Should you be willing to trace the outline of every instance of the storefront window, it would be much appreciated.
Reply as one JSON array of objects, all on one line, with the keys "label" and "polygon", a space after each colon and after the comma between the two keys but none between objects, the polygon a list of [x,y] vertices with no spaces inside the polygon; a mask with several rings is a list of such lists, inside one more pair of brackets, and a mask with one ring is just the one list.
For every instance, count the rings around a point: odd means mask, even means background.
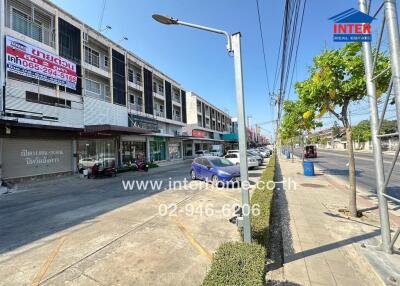
[{"label": "storefront window", "polygon": [[169,143],[168,147],[169,157],[170,160],[181,159],[181,143]]},{"label": "storefront window", "polygon": [[186,143],[184,146],[184,153],[186,157],[190,157],[193,156],[193,148],[192,143]]},{"label": "storefront window", "polygon": [[166,144],[165,142],[153,141],[151,142],[150,143],[150,160],[153,161],[159,161],[166,160]]},{"label": "storefront window", "polygon": [[78,168],[89,168],[93,167],[93,165],[98,163],[101,164],[101,167],[116,167],[116,157],[115,142],[112,140],[79,140],[78,143]]},{"label": "storefront window", "polygon": [[124,165],[128,165],[130,164],[135,160],[142,160],[146,159],[146,142],[122,141],[122,161]]},{"label": "storefront window", "polygon": [[199,143],[195,143],[195,151],[197,151],[201,150],[201,144]]}]

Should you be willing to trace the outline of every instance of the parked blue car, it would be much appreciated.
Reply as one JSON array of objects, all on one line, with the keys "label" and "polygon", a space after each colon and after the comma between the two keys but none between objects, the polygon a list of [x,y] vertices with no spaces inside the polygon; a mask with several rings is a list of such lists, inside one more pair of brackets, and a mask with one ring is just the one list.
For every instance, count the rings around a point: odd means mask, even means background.
[{"label": "parked blue car", "polygon": [[224,158],[211,156],[205,156],[203,157],[195,158],[192,164],[190,173],[192,181],[197,179],[209,181],[215,185],[219,185],[221,183],[225,184],[230,183],[240,183],[240,171],[239,166],[235,165],[228,160]]}]

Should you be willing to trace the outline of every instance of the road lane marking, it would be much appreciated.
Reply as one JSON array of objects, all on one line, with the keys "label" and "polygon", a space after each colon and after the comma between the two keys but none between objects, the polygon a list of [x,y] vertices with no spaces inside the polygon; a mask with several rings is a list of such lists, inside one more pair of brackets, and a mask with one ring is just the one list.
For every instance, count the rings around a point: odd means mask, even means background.
[{"label": "road lane marking", "polygon": [[[207,249],[200,244],[195,238],[193,234],[191,234],[187,228],[181,223],[177,217],[172,217],[170,216],[171,221],[175,224],[182,233],[186,239],[199,253],[207,258],[211,261],[212,260],[212,256]],[[161,204],[161,202],[158,198],[154,197],[153,196],[153,200],[158,204]]]},{"label": "road lane marking", "polygon": [[[319,153],[322,153],[329,154],[329,155],[341,157],[348,158],[348,155],[340,154],[339,154],[335,152],[319,151]],[[370,159],[359,157],[355,154],[355,159],[360,160],[368,161],[372,162],[376,160],[372,159]],[[390,164],[393,162],[391,161],[383,160],[384,163]],[[328,159],[330,158],[325,157],[321,157],[323,158]],[[396,163],[397,165],[397,162]]]},{"label": "road lane marking", "polygon": [[49,255],[46,260],[46,261],[43,265],[39,271],[36,275],[31,285],[34,286],[35,286],[39,285],[42,280],[44,276],[47,272],[55,258],[59,252],[66,239],[66,236],[62,237],[57,245]]},{"label": "road lane marking", "polygon": [[194,237],[180,221],[175,217],[173,217],[172,220],[174,222],[185,237],[197,250],[199,253],[209,259],[209,261],[212,261],[212,256],[208,251],[208,250],[203,247]]}]

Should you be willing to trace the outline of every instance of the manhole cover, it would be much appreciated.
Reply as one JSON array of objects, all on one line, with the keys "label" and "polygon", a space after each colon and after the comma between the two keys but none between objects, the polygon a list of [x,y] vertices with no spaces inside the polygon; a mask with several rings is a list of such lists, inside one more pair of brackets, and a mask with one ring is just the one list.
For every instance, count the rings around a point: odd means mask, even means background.
[{"label": "manhole cover", "polygon": [[299,184],[304,187],[317,188],[322,188],[326,186],[318,184],[306,183],[302,183],[304,184]]}]

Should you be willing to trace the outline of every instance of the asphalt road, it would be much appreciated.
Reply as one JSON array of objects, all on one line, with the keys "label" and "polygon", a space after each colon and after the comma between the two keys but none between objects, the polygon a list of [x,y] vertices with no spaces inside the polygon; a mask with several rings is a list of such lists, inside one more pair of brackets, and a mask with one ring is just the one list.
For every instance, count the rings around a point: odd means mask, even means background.
[{"label": "asphalt road", "polygon": [[[0,254],[88,220],[109,211],[137,201],[157,192],[163,191],[168,185],[169,180],[178,181],[189,178],[190,161],[180,164],[150,169],[148,173],[140,172],[123,173],[114,178],[82,179],[76,176],[70,176],[22,185],[18,185],[18,190],[11,193],[0,195]],[[130,191],[124,191],[121,180],[144,180],[152,181],[163,181],[163,187],[154,191],[134,189]]]},{"label": "asphalt road", "polygon": [[[315,164],[322,168],[324,173],[325,173],[341,177],[341,178],[348,179],[348,168],[346,165],[348,162],[346,151],[330,150],[324,150],[318,149],[318,158],[314,159],[308,159],[315,162]],[[355,152],[356,168],[356,173],[357,185],[371,192],[376,193],[375,169],[373,155],[372,153],[367,153]],[[400,168],[400,162],[398,160],[396,166],[393,172],[388,186],[387,193],[392,196],[400,199],[400,176],[399,172]],[[384,154],[384,165],[387,173],[389,169],[394,155],[390,154]],[[301,156],[301,149],[295,149],[295,155]]]},{"label": "asphalt road", "polygon": [[[58,232],[83,223],[107,212],[139,201],[169,188],[180,188],[179,184],[174,187],[173,182],[184,183],[185,179],[190,182],[190,175],[189,175],[191,160],[173,165],[150,169],[148,173],[142,172],[134,172],[120,173],[117,177],[93,179],[85,179],[74,176],[64,177],[35,182],[29,182],[18,186],[16,190],[8,194],[0,194],[0,255],[7,252]],[[152,182],[162,182],[161,186],[153,187],[149,185],[140,189],[135,184],[133,189],[125,191],[123,185],[123,181]],[[257,169],[249,172],[250,184],[258,176],[261,169]],[[199,190],[189,190],[187,195],[198,192]]]}]

